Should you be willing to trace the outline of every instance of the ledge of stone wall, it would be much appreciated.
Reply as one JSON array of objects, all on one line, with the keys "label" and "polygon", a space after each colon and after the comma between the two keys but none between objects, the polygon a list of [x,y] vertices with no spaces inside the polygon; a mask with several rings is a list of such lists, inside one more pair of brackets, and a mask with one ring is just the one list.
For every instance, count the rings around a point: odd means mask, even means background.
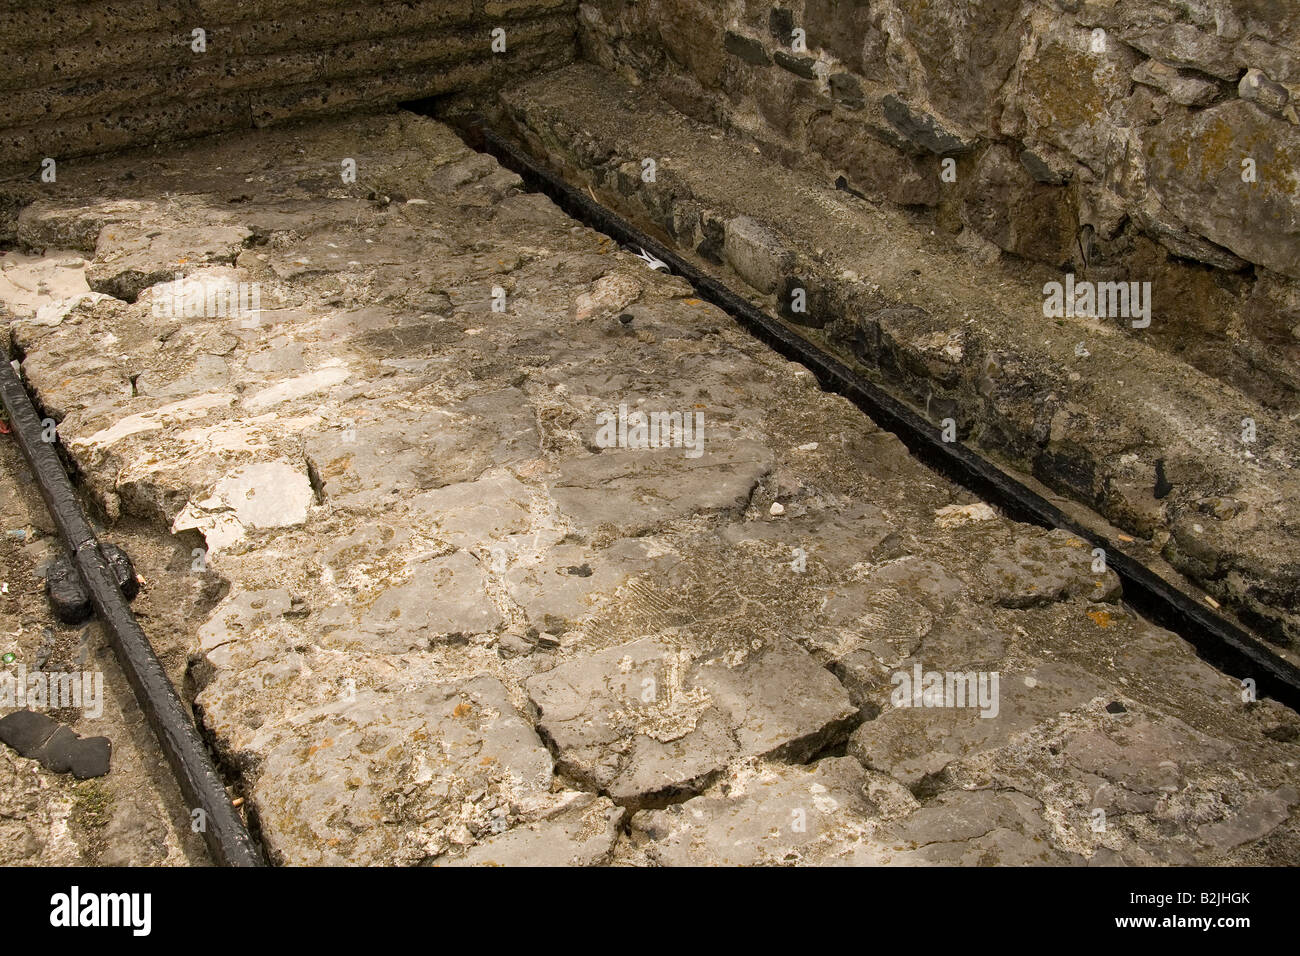
[{"label": "ledge of stone wall", "polygon": [[[11,0],[0,14],[0,54],[7,68],[0,74],[0,170],[9,176],[38,175],[42,162],[341,111],[389,106],[400,101],[494,89],[537,70],[567,64],[576,57],[575,0],[255,0],[190,0],[182,3],[146,0],[45,3]],[[493,29],[505,29],[505,52],[493,52]],[[196,50],[194,30],[203,30],[203,51]]]}]

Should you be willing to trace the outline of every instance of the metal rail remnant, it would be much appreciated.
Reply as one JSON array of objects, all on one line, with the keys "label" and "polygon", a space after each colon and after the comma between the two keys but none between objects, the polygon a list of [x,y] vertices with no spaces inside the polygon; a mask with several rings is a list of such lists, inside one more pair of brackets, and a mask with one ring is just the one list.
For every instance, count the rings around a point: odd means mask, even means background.
[{"label": "metal rail remnant", "polygon": [[44,502],[107,630],[111,644],[172,769],[186,803],[197,815],[206,844],[217,863],[232,866],[259,866],[264,864],[257,846],[232,803],[221,778],[190,716],[131,610],[104,553],[86,517],[53,442],[42,440],[42,423],[23,384],[6,355],[0,363],[0,398],[17,442],[35,478]]}]

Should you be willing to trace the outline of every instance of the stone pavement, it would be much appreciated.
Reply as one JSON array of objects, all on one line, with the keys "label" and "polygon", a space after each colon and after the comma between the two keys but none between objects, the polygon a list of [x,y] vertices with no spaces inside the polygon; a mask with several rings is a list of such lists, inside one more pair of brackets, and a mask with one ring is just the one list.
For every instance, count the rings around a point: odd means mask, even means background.
[{"label": "stone pavement", "polygon": [[[1234,381],[1190,365],[1181,351],[1193,338],[1182,324],[1185,302],[1214,302],[1191,289],[1141,319],[1045,315],[1046,284],[1067,281],[1059,271],[971,247],[970,234],[836,188],[832,177],[778,163],[731,130],[689,119],[645,86],[634,86],[585,62],[539,76],[502,94],[514,134],[538,158],[654,234],[663,236],[704,270],[721,270],[726,281],[912,406],[939,431],[945,427],[1001,464],[1047,486],[1047,492],[1103,516],[1131,540],[1125,549],[1175,582],[1194,581],[1193,601],[1211,597],[1294,663],[1300,663],[1300,431],[1295,413],[1266,405]],[[652,182],[640,172],[647,157],[657,162]],[[1261,383],[1267,378],[1257,367],[1248,378]]]},{"label": "stone pavement", "polygon": [[[186,687],[274,862],[290,864],[1075,863],[1300,862],[1299,718],[1275,703],[1244,701],[1241,687],[1124,605],[1118,580],[1074,537],[1013,523],[912,460],[898,441],[662,273],[573,221],[434,121],[398,114],[251,134],[69,167],[49,199],[23,210],[17,231],[28,252],[0,272],[24,372],[108,520],[148,522],[200,575],[219,575],[223,597],[185,622],[190,661]],[[356,160],[357,182],[341,181],[342,159]]]}]

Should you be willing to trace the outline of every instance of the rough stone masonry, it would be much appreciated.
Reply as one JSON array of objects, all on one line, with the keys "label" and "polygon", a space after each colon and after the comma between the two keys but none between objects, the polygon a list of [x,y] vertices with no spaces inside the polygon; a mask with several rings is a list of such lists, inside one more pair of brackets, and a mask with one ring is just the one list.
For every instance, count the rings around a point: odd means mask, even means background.
[{"label": "rough stone masonry", "polygon": [[[140,623],[160,648],[273,863],[296,865],[1294,864],[1300,861],[1300,716],[1201,661],[1185,641],[1136,614],[1103,556],[1072,535],[1019,524],[922,466],[895,438],[695,296],[690,286],[571,219],[437,120],[376,107],[442,94],[505,119],[532,148],[779,308],[799,279],[815,308],[786,318],[882,374],[935,417],[959,419],[967,389],[984,395],[1007,449],[1038,449],[1075,500],[1102,509],[1294,648],[1293,555],[1260,543],[1300,535],[1287,494],[1295,445],[1283,343],[1251,392],[1238,365],[1202,373],[1164,346],[1071,318],[1045,332],[1015,309],[1034,296],[1036,243],[974,237],[1026,235],[1021,192],[964,191],[961,208],[878,197],[861,175],[829,175],[805,140],[774,141],[749,111],[759,94],[800,104],[846,148],[874,149],[849,123],[856,112],[922,176],[951,153],[959,181],[1013,185],[1025,169],[1037,210],[1109,200],[1088,176],[1109,176],[1117,113],[1041,123],[1076,146],[1077,168],[1046,142],[1017,150],[1005,110],[926,106],[901,79],[888,94],[865,81],[880,63],[939,97],[946,75],[928,51],[966,29],[925,4],[582,3],[477,3],[458,21],[442,3],[368,4],[365,17],[294,14],[278,39],[225,3],[183,5],[235,26],[204,32],[213,60],[190,60],[198,37],[155,3],[77,3],[62,17],[15,5],[0,34],[48,30],[7,76],[19,100],[80,117],[17,122],[0,272],[9,347],[104,527],[126,539],[144,579]],[[1260,76],[1231,87],[1244,50],[1282,79],[1288,47],[1244,1],[1217,4],[1217,16],[1151,3],[949,4],[977,19],[998,8],[1000,43],[1015,46],[1021,17],[1044,28],[954,85],[1030,76],[1059,19],[1101,30],[1136,82],[1196,111],[1287,108]],[[133,795],[122,779],[151,758],[142,748],[91,799],[4,750],[4,837],[17,859],[182,862],[193,852],[188,812],[163,785]],[[1270,251],[1195,223],[1148,222],[1122,201],[1080,254],[1125,270],[1148,261],[1192,290],[1268,296],[1287,312],[1286,229]],[[130,70],[109,69],[92,36],[122,28],[146,78],[172,92],[172,120],[113,105]],[[1,654],[33,654],[30,570],[23,595],[0,593]],[[1110,361],[1120,363],[1169,428],[1145,426],[1139,441]],[[172,121],[218,105],[201,94],[228,80],[240,85],[231,119],[211,126]],[[1254,461],[1223,435],[1244,408],[1265,438]],[[501,19],[519,72],[497,71],[487,30]],[[145,812],[167,816],[106,858],[102,846]],[[1129,74],[1089,60],[1083,73],[1130,93]],[[442,62],[460,23],[472,57]],[[155,41],[185,61],[155,76]],[[590,64],[569,66],[575,24]],[[494,97],[504,78],[555,68]],[[680,149],[647,181],[644,159]],[[146,142],[151,147],[95,159],[76,156]],[[1093,102],[1060,88],[1054,110]],[[610,68],[649,87],[635,91],[608,81]],[[738,207],[763,200],[776,222]],[[21,558],[46,565],[49,541]],[[330,73],[349,49],[357,69]],[[1292,135],[1267,121],[1269,144]]]}]

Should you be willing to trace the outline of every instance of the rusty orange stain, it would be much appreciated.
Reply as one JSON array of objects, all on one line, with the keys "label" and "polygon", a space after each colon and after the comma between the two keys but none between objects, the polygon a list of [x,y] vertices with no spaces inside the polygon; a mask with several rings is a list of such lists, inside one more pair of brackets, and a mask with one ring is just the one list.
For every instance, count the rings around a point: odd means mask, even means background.
[{"label": "rusty orange stain", "polygon": [[326,737],[320,744],[311,746],[307,751],[307,755],[310,756],[321,750],[332,746],[334,742],[332,738]]},{"label": "rusty orange stain", "polygon": [[1099,628],[1105,628],[1110,626],[1114,623],[1109,612],[1102,610],[1087,612],[1087,616],[1093,620]]}]

